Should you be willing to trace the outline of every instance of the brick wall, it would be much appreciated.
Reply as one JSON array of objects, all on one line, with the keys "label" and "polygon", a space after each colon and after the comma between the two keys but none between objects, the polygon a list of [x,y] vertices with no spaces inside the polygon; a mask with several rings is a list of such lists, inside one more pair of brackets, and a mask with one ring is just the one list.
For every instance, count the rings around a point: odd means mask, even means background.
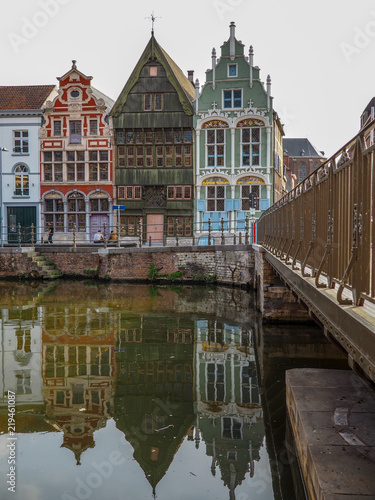
[{"label": "brick wall", "polygon": [[111,249],[90,250],[77,248],[60,249],[56,247],[48,247],[39,249],[47,258],[55,263],[60,271],[65,274],[88,277],[84,270],[98,269],[100,278],[106,276],[112,279],[133,281],[146,280],[152,261],[158,271],[158,275],[170,275],[180,270],[185,279],[189,280],[209,275],[216,275],[219,283],[253,287],[254,278],[254,261],[252,247],[243,245],[236,246],[196,247],[154,247]]}]

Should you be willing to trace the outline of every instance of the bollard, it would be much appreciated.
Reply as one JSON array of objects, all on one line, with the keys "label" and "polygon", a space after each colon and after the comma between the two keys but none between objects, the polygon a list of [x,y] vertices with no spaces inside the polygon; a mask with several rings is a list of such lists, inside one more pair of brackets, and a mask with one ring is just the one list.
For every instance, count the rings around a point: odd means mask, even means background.
[{"label": "bollard", "polygon": [[221,218],[221,244],[224,245],[225,245],[224,228],[224,218]]},{"label": "bollard", "polygon": [[18,248],[22,247],[21,246],[21,225],[19,222],[18,227]]},{"label": "bollard", "polygon": [[103,242],[104,248],[107,248],[107,238],[106,223],[103,223]]},{"label": "bollard", "polygon": [[236,233],[234,233],[233,241],[233,245],[236,245]]},{"label": "bollard", "polygon": [[249,245],[249,219],[248,215],[246,215],[245,224],[245,244],[248,245]]},{"label": "bollard", "polygon": [[139,247],[142,247],[142,224],[140,220],[138,223],[139,239]]},{"label": "bollard", "polygon": [[243,233],[239,232],[239,245],[242,245],[242,234]]},{"label": "bollard", "polygon": [[73,248],[76,248],[76,224],[74,224],[73,227]]},{"label": "bollard", "polygon": [[152,239],[150,234],[149,239],[149,245],[151,248],[152,243]]},{"label": "bollard", "polygon": [[209,218],[208,223],[208,245],[211,245],[211,218]]},{"label": "bollard", "polygon": [[178,231],[178,225],[177,227],[178,221],[179,220],[175,219],[175,225],[174,230],[175,228],[176,241],[176,245],[178,248],[179,244]]},{"label": "bollard", "polygon": [[31,227],[31,244],[33,248],[35,245],[35,238],[34,225],[32,222]]}]

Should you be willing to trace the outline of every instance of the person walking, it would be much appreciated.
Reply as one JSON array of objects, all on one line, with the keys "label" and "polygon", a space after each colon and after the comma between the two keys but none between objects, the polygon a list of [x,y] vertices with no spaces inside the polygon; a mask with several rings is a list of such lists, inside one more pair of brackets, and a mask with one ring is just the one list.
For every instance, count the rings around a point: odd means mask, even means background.
[{"label": "person walking", "polygon": [[54,229],[52,224],[51,223],[49,228],[48,235],[48,243],[52,244],[53,243],[53,239]]}]

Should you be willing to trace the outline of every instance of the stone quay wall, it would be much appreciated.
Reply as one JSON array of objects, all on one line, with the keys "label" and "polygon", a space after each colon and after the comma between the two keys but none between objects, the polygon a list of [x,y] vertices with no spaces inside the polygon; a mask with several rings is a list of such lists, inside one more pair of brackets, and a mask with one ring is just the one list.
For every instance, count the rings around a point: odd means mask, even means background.
[{"label": "stone quay wall", "polygon": [[[48,261],[53,262],[63,275],[77,278],[95,276],[114,280],[133,281],[143,281],[148,279],[147,275],[153,263],[157,270],[157,278],[167,279],[175,273],[181,273],[181,279],[188,281],[203,281],[215,276],[218,283],[252,288],[254,283],[254,254],[250,245],[217,246],[172,247],[115,248],[79,247],[63,247],[55,246],[37,246],[35,250],[45,256]],[[5,248],[0,250],[0,278],[8,278],[26,275],[30,272],[30,260],[26,253],[32,249],[22,248]]]},{"label": "stone quay wall", "polygon": [[[34,249],[45,257],[49,262],[53,262],[64,277],[79,278],[94,278],[133,282],[142,282],[149,281],[148,274],[153,267],[156,272],[156,282],[168,282],[176,279],[185,283],[214,283],[257,290],[257,304],[265,322],[303,322],[310,321],[307,310],[298,303],[294,295],[280,280],[272,268],[265,259],[262,247],[255,245],[160,247],[133,247],[123,248],[111,247],[106,249],[102,247],[66,247],[55,245],[51,246],[40,245]],[[28,255],[31,249],[23,248],[0,248],[0,278],[15,278],[28,275],[31,270],[31,259]]]}]

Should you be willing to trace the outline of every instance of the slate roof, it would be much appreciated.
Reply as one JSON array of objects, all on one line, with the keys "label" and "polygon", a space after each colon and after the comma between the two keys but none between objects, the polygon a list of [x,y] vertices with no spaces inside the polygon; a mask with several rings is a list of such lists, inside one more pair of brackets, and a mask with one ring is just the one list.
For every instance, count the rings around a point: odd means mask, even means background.
[{"label": "slate roof", "polygon": [[283,138],[283,146],[284,152],[286,152],[289,157],[303,157],[301,156],[310,157],[315,157],[324,158],[324,152],[318,151],[311,143],[308,138]]},{"label": "slate roof", "polygon": [[48,98],[51,93],[55,88],[55,85],[35,85],[33,86],[0,86],[0,110],[31,110],[40,109]]}]

